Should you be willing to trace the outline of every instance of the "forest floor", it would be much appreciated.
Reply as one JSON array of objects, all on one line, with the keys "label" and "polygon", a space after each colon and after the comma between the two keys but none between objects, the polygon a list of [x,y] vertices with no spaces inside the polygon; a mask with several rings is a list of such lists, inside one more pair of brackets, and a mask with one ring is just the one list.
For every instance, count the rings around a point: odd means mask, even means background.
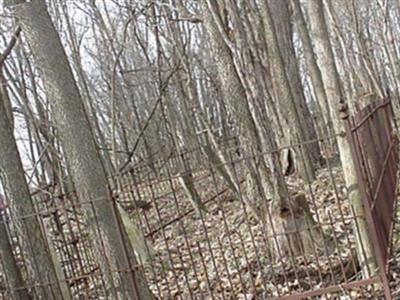
[{"label": "forest floor", "polygon": [[[330,170],[322,169],[318,172],[316,180],[311,184],[307,184],[293,176],[288,178],[288,184],[291,192],[304,192],[314,219],[324,234],[326,243],[298,257],[287,255],[272,260],[267,241],[268,235],[264,225],[255,218],[241,199],[237,199],[220,178],[209,171],[195,173],[195,185],[207,210],[199,216],[193,209],[176,177],[146,181],[130,189],[130,199],[144,200],[150,204],[141,209],[131,211],[133,217],[140,215],[141,224],[149,247],[153,253],[152,259],[143,263],[146,278],[155,295],[162,299],[172,300],[201,299],[251,300],[262,299],[274,299],[279,297],[356,281],[362,277],[355,254],[355,240],[352,223],[354,217],[347,200],[347,196],[341,168],[335,167]],[[70,282],[75,295],[80,295],[92,299],[102,299],[101,278],[98,274],[94,258],[83,226],[84,218],[82,212],[76,214],[70,209],[67,214],[60,214],[59,221],[63,224],[67,224],[66,219],[73,225],[74,237],[66,226],[52,226],[53,230],[59,229],[62,231],[52,233],[56,247],[65,258],[65,268],[72,271],[67,274],[67,278],[78,278]],[[400,225],[399,218],[400,208],[398,208],[393,237],[393,249],[390,261],[390,281],[394,299],[400,299]],[[356,289],[307,299],[335,300],[368,299],[383,299],[380,289],[370,286],[362,289]],[[58,208],[67,200],[61,197],[53,205]],[[89,287],[85,280],[80,280],[81,275],[90,280]],[[72,244],[66,248],[66,242]]]},{"label": "forest floor", "polygon": [[[389,271],[390,277],[390,283],[393,296],[393,299],[400,299],[400,206],[397,204],[397,209],[394,228],[393,235],[393,244],[392,253],[390,261],[390,267]],[[398,194],[398,204],[400,200],[400,194]]]},{"label": "forest floor", "polygon": [[[155,253],[155,258],[146,264],[146,276],[154,292],[163,299],[273,299],[280,296],[356,281],[362,278],[355,255],[355,239],[352,227],[353,214],[348,204],[342,173],[339,168],[333,168],[330,172],[326,169],[319,171],[316,181],[309,185],[299,180],[289,179],[290,191],[301,191],[306,194],[314,218],[324,233],[327,243],[313,252],[295,258],[287,256],[271,261],[266,241],[265,229],[248,210],[242,200],[234,198],[233,193],[223,188],[222,181],[205,172],[196,174],[196,187],[206,204],[207,212],[200,217],[194,212],[184,193],[175,182],[154,183],[142,188],[141,198],[152,199],[152,207],[145,212],[145,231],[149,234],[147,238]],[[379,292],[370,287],[316,297],[312,299],[382,299]],[[394,294],[400,295],[400,266],[396,262],[400,260],[400,226],[396,226],[394,253],[392,261],[392,282]]]}]

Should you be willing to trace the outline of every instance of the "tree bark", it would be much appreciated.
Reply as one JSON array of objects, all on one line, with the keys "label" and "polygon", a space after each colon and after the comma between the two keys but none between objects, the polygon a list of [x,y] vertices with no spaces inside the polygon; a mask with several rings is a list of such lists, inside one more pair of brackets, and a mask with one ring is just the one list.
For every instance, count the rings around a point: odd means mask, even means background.
[{"label": "tree bark", "polygon": [[77,190],[78,198],[84,201],[91,201],[91,205],[84,205],[86,220],[91,240],[95,245],[94,249],[97,253],[97,258],[106,284],[107,296],[111,298],[148,299],[154,299],[146,284],[142,273],[134,271],[133,267],[137,265],[133,250],[127,242],[127,234],[122,225],[122,221],[112,197],[106,172],[96,145],[90,122],[60,39],[53,25],[44,0],[36,0],[25,4],[14,6],[14,12],[31,47],[34,58],[42,77],[48,97],[51,101],[58,132],[64,149],[71,175]]},{"label": "tree bark", "polygon": [[[224,31],[219,13],[221,8],[216,0],[207,0],[207,5],[203,6],[205,15],[204,19],[205,27],[210,38],[213,51],[218,70],[218,77],[221,84],[222,93],[226,101],[227,107],[236,119],[238,130],[238,139],[243,150],[247,169],[246,182],[247,194],[245,200],[253,212],[260,217],[261,221],[265,222],[273,237],[269,241],[274,259],[287,255],[304,255],[306,247],[305,235],[314,235],[314,240],[322,237],[319,232],[308,229],[309,220],[307,218],[311,213],[296,200],[292,202],[282,171],[278,154],[274,151],[269,155],[259,155],[264,151],[271,151],[276,149],[276,144],[272,130],[268,125],[271,124],[267,116],[263,115],[265,126],[260,125],[260,114],[256,108],[250,105],[245,88],[242,81],[229,45],[234,48]],[[291,246],[291,234],[286,232],[288,228],[297,229],[299,233],[305,233],[301,236],[296,235],[297,246],[295,250]],[[267,198],[271,199],[270,203],[263,202]]]},{"label": "tree bark", "polygon": [[[251,113],[245,90],[236,71],[232,55],[228,47],[225,43],[221,36],[220,31],[225,29],[218,28],[218,3],[214,0],[210,0],[204,7],[204,12],[206,13],[205,22],[206,29],[211,39],[213,50],[214,50],[216,63],[218,67],[218,78],[220,82],[223,96],[227,100],[226,104],[228,109],[236,119],[240,144],[244,151],[244,155],[249,157],[246,162],[246,164],[253,179],[252,182],[257,186],[249,188],[256,190],[261,193],[256,201],[262,201],[262,195],[269,197],[273,196],[274,188],[271,181],[273,179],[267,176],[260,181],[264,182],[265,190],[263,190],[261,184],[257,184],[261,179],[256,176],[257,165],[269,172],[263,157],[257,155],[262,152],[261,145],[261,140],[257,130],[255,122]],[[259,208],[259,203],[255,203],[248,199],[247,200],[249,207],[258,218],[264,218]],[[277,202],[283,199],[277,195]],[[252,155],[256,155],[253,160]],[[247,184],[251,184],[248,179]]]},{"label": "tree bark", "polygon": [[[300,118],[300,114],[305,114],[306,107],[302,103],[301,97],[302,93],[301,84],[298,79],[298,75],[294,74],[292,63],[297,64],[289,61],[289,56],[293,54],[289,49],[285,54],[288,65],[285,65],[285,61],[283,57],[282,48],[288,48],[290,41],[278,43],[278,34],[273,20],[269,2],[262,0],[261,11],[265,28],[266,39],[268,46],[268,54],[272,76],[275,83],[276,94],[279,99],[277,103],[281,121],[286,129],[285,136],[288,144],[303,142],[309,140],[307,132],[308,128],[303,118]],[[301,147],[299,156],[296,163],[299,174],[306,180],[315,180],[315,173],[313,163],[311,157],[310,145]],[[275,0],[274,12],[284,13],[282,7],[282,1],[276,2]],[[289,39],[289,32],[281,31],[280,40]],[[288,75],[292,75],[292,78],[289,79]]]},{"label": "tree bark", "polygon": [[324,88],[322,78],[321,72],[317,64],[313,50],[311,41],[300,3],[298,0],[292,0],[292,4],[294,15],[294,19],[296,23],[298,33],[301,40],[305,58],[308,69],[316,99],[321,111],[322,115],[323,122],[323,126],[327,128],[332,128],[332,124],[331,115],[328,102]]},{"label": "tree bark", "polygon": [[[329,39],[329,35],[325,19],[323,4],[322,0],[308,0],[308,10],[310,23],[318,63],[320,68],[324,86],[330,108],[333,125],[336,133],[344,132],[344,124],[340,117],[339,107],[343,100],[341,83],[338,74],[331,45]],[[361,195],[358,186],[355,168],[351,154],[350,146],[345,136],[337,136],[337,142],[345,180],[348,192],[348,197],[356,215],[355,227],[354,231],[356,236],[358,255],[365,276],[372,276],[371,272],[375,269],[375,261],[373,251],[373,247],[369,237]],[[363,247],[366,253],[364,258],[364,254]]]},{"label": "tree bark", "polygon": [[[15,229],[19,238],[21,250],[26,260],[28,276],[25,285],[39,285],[35,290],[35,294],[44,299],[64,299],[59,285],[59,281],[64,279],[57,276],[54,263],[51,259],[49,251],[46,244],[46,239],[42,234],[41,226],[34,206],[33,205],[24,171],[11,125],[4,104],[1,92],[0,95],[0,174],[5,192],[8,199],[11,220],[14,222]],[[22,287],[19,271],[15,269],[16,265],[12,260],[7,262],[6,267],[6,271],[13,285],[12,288]],[[12,255],[11,250],[7,244],[3,244],[2,252],[6,255],[7,259],[11,259]],[[22,299],[29,299],[26,289],[20,291]],[[2,231],[6,231],[4,227],[2,225]]]}]

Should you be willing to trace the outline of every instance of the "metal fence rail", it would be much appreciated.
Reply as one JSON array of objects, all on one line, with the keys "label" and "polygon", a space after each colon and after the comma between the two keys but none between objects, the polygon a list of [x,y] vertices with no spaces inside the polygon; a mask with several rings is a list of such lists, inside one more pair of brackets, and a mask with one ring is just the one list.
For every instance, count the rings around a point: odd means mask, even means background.
[{"label": "metal fence rail", "polygon": [[[247,200],[246,165],[271,153],[258,153],[245,158],[238,147],[227,147],[223,150],[227,159],[223,164],[228,167],[239,190],[235,192],[220,175],[220,166],[209,162],[200,144],[184,153],[170,155],[151,164],[141,163],[139,167],[126,170],[122,175],[112,179],[113,200],[130,221],[127,231],[140,264],[127,269],[111,270],[116,273],[127,272],[141,272],[155,295],[161,299],[331,299],[378,299],[382,297],[386,272],[377,273],[370,278],[361,278],[353,224],[357,217],[349,202],[341,168],[335,155],[325,157],[325,164],[319,167],[316,181],[294,175],[285,177],[289,189],[287,198],[300,204],[301,209],[281,215],[268,208],[270,199],[253,199],[265,207],[266,219],[257,219],[249,208]],[[54,260],[60,263],[63,280],[72,299],[107,299],[102,271],[99,267],[88,235],[83,207],[92,208],[97,199],[78,199],[74,191],[62,186],[46,186],[44,191],[34,193],[37,214],[22,217],[27,225],[30,218],[40,218]],[[397,183],[398,145],[392,134],[390,103],[385,101],[369,106],[354,118],[348,118],[347,122],[359,173],[360,186],[367,204],[371,231],[381,246],[380,258],[386,268],[392,219],[385,219],[393,214],[394,196]],[[14,226],[21,222],[4,209],[2,219],[24,277],[24,253],[20,252],[19,237],[15,235]],[[331,146],[336,136],[325,136],[275,150],[278,154],[287,148],[301,154],[300,149],[316,143],[323,154]],[[194,208],[182,183],[183,176],[190,181],[197,194],[205,209],[198,210]],[[15,299],[15,287],[10,286],[5,273],[0,271],[0,292],[3,299]],[[39,284],[26,286],[34,299],[36,290],[57,284],[43,279]],[[277,240],[284,241],[291,245],[285,252],[278,249],[274,252],[271,246]],[[291,228],[282,228],[282,224],[293,224]],[[301,239],[300,246],[293,246]]]},{"label": "metal fence rail", "polygon": [[397,176],[399,164],[398,138],[396,133],[391,100],[388,98],[370,104],[353,117],[346,117],[346,123],[348,136],[352,149],[353,159],[356,167],[359,184],[363,195],[364,204],[366,215],[375,252],[380,271],[381,281],[385,290],[386,299],[392,299],[387,275],[388,271],[389,259],[391,247],[391,240],[394,223],[396,199],[396,191],[399,183]]}]

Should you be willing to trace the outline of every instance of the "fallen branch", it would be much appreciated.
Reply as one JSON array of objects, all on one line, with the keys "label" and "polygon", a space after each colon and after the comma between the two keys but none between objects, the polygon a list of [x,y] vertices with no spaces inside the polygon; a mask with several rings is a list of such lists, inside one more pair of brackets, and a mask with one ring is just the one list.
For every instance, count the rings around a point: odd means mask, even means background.
[{"label": "fallen branch", "polygon": [[[196,211],[194,210],[196,209],[192,208],[181,214],[177,217],[165,223],[161,226],[155,229],[149,233],[145,236],[146,238],[151,237],[156,233],[161,230],[172,224],[177,222],[184,217]],[[224,189],[209,199],[203,202],[203,206],[204,205],[216,199],[231,189],[229,187]],[[245,181],[243,180],[239,183],[243,183]]]}]

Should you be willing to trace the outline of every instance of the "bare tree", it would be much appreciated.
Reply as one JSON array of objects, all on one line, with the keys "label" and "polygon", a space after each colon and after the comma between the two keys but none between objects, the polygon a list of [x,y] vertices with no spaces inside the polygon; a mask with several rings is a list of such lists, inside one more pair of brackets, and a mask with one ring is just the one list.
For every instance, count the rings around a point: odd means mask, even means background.
[{"label": "bare tree", "polygon": [[[287,254],[298,255],[310,246],[308,234],[314,235],[316,239],[321,239],[323,235],[317,230],[311,232],[301,229],[309,226],[313,221],[309,212],[300,197],[291,198],[283,174],[279,158],[276,152],[272,152],[267,158],[259,154],[265,151],[270,151],[277,148],[272,130],[267,126],[263,126],[259,123],[260,119],[255,108],[251,107],[243,83],[235,66],[235,62],[228,45],[231,43],[225,31],[220,13],[222,9],[222,2],[209,0],[204,8],[205,15],[204,20],[206,28],[211,40],[219,73],[219,78],[224,97],[228,99],[227,104],[231,112],[236,118],[239,129],[239,141],[244,150],[244,155],[247,159],[245,164],[248,168],[247,183],[247,202],[254,212],[262,220],[266,221],[271,233],[278,232],[284,233],[296,227],[302,233],[298,236],[288,234],[279,239],[275,238],[271,242],[271,247],[276,257]],[[267,209],[260,211],[257,207],[257,202]],[[262,203],[268,198],[272,199],[270,204]],[[285,73],[280,75],[286,78]],[[264,121],[267,116],[263,115]]]},{"label": "bare tree", "polygon": [[[25,282],[22,277],[21,270],[18,265],[15,257],[13,251],[7,226],[7,219],[5,215],[6,206],[7,204],[5,198],[0,193],[0,212],[1,216],[0,223],[0,252],[1,256],[4,261],[4,271],[10,285],[9,288],[17,292],[12,292],[13,296],[19,299],[31,299],[27,288],[24,288]],[[0,118],[6,122],[9,119],[6,114],[3,97],[0,90]],[[8,121],[9,131],[11,128],[11,122]],[[1,173],[4,172],[2,168],[0,168]]]},{"label": "bare tree", "polygon": [[8,201],[9,208],[11,216],[15,223],[15,227],[21,240],[19,240],[22,251],[26,254],[28,277],[27,283],[40,286],[36,290],[37,294],[48,298],[63,299],[63,294],[59,284],[63,279],[58,277],[55,268],[55,262],[52,261],[47,244],[46,238],[43,234],[40,222],[36,215],[36,209],[33,205],[25,175],[9,119],[6,113],[3,100],[1,101],[0,110],[0,138],[1,142],[0,151],[1,155],[0,162],[0,174]]},{"label": "bare tree", "polygon": [[[97,258],[106,278],[108,293],[109,297],[117,297],[121,296],[133,299],[152,299],[152,295],[146,285],[142,274],[134,272],[132,266],[136,265],[136,260],[131,247],[126,242],[127,237],[117,208],[111,197],[107,176],[96,145],[90,123],[61,42],[48,13],[45,1],[40,0],[14,6],[14,12],[20,23],[26,38],[30,45],[37,65],[41,72],[42,77],[48,96],[53,102],[52,104],[59,134],[64,148],[73,180],[80,198],[89,200],[92,204],[84,206],[92,241],[98,254]],[[123,277],[119,272],[127,269],[127,274]]]},{"label": "bare tree", "polygon": [[[336,132],[344,132],[343,122],[340,116],[341,105],[345,103],[342,93],[342,89],[336,66],[327,28],[322,0],[310,0],[308,3],[308,10],[312,35],[315,41],[315,49],[322,77],[326,95],[329,101],[332,121]],[[364,256],[364,250],[366,253],[366,260],[361,262],[365,274],[367,275],[375,269],[373,250],[369,237],[367,226],[364,216],[364,210],[360,192],[357,186],[357,177],[348,142],[344,136],[337,136],[337,142],[344,175],[349,195],[349,199],[354,208],[356,220],[355,224],[356,228],[358,250],[360,261]]]}]

